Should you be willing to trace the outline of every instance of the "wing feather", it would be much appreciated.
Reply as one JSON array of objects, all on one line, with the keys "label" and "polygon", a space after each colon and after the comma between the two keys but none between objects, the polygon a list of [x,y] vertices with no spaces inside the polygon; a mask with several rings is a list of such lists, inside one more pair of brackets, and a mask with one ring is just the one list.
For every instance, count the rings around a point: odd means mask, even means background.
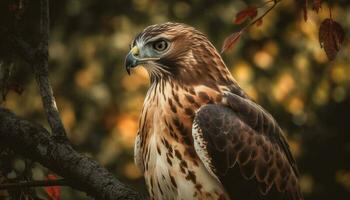
[{"label": "wing feather", "polygon": [[263,110],[260,106],[249,100],[233,94],[226,94],[224,105],[217,105],[209,104],[204,106],[197,112],[194,120],[192,133],[194,139],[195,149],[200,158],[210,173],[221,182],[232,199],[283,199],[298,200],[302,198],[297,181],[298,173],[295,162],[290,152],[289,147],[282,134],[282,131],[270,114]]}]

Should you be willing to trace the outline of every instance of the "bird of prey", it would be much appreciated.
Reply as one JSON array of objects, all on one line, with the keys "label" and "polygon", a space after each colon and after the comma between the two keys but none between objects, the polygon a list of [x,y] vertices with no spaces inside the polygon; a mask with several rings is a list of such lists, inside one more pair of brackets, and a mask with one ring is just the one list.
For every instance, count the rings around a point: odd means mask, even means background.
[{"label": "bird of prey", "polygon": [[150,197],[154,199],[244,199],[270,199],[274,200],[281,199],[298,200],[302,198],[298,182],[298,171],[295,163],[281,129],[271,115],[247,96],[231,75],[220,55],[204,34],[194,28],[184,24],[168,22],[147,27],[135,37],[131,44],[131,49],[125,60],[125,68],[130,75],[130,69],[141,65],[148,71],[151,83],[145,99],[141,113],[138,132],[135,143],[135,162],[144,175]]}]

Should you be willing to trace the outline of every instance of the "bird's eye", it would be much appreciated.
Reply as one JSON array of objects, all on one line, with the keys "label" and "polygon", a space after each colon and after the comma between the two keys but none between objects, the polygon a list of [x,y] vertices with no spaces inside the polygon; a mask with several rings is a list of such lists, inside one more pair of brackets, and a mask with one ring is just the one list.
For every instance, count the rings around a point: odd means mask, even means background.
[{"label": "bird's eye", "polygon": [[167,41],[163,40],[158,40],[160,41],[155,41],[152,46],[153,46],[154,49],[158,51],[163,51],[167,49],[168,45]]}]

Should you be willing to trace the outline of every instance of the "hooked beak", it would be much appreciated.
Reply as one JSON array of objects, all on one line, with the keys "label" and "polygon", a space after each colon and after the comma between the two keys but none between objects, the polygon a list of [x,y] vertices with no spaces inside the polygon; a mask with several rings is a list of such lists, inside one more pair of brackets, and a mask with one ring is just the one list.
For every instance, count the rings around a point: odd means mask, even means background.
[{"label": "hooked beak", "polygon": [[133,68],[139,65],[140,63],[140,59],[139,59],[135,56],[139,55],[139,48],[138,50],[137,46],[134,46],[127,55],[125,59],[125,67],[128,74],[130,75],[130,71],[132,67]]},{"label": "hooked beak", "polygon": [[144,58],[139,58],[139,50],[137,46],[134,46],[127,55],[125,59],[125,67],[128,74],[130,75],[130,72],[131,68],[137,67],[139,65],[144,64],[150,61],[156,61],[161,59],[159,58],[152,57]]}]

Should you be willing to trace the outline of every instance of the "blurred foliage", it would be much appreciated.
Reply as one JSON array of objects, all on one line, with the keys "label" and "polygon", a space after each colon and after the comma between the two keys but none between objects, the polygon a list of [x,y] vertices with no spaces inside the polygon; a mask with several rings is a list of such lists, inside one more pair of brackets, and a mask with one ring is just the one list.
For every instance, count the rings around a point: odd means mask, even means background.
[{"label": "blurred foliage", "polygon": [[[123,181],[144,192],[145,188],[142,176],[133,163],[133,145],[138,126],[138,117],[149,82],[147,73],[141,68],[134,71],[131,77],[124,72],[123,61],[133,37],[145,27],[152,24],[173,21],[187,23],[206,33],[215,46],[220,49],[225,37],[234,31],[240,30],[241,26],[233,25],[232,21],[236,13],[249,4],[262,2],[258,1],[208,0],[175,1],[143,0],[76,0],[72,1],[50,1],[51,26],[50,41],[50,74],[61,115],[70,139],[77,150],[96,159]],[[233,75],[250,96],[269,111],[277,120],[285,131],[292,151],[296,158],[301,172],[301,187],[306,199],[314,200],[331,199],[344,199],[350,196],[350,125],[349,121],[350,101],[350,45],[345,44],[334,62],[329,62],[318,41],[318,24],[329,15],[326,2],[319,14],[309,12],[308,21],[304,22],[293,0],[283,0],[264,20],[260,27],[252,27],[235,46],[234,50],[222,55]],[[2,105],[27,118],[47,125],[35,81],[24,63],[16,63],[11,66],[11,79],[22,85],[25,91],[21,94],[10,91]],[[346,33],[350,33],[350,2],[345,0],[333,1],[333,17],[342,24]],[[35,42],[35,18],[30,18],[24,14],[22,24],[28,24],[18,32],[30,41]],[[62,199],[87,199],[86,195],[63,186],[62,191]],[[31,171],[33,179],[44,179],[48,171],[35,163]],[[39,196],[45,198],[44,189],[38,188]],[[16,176],[16,172],[10,170],[11,176]],[[36,12],[28,6],[29,13]],[[0,49],[4,51],[4,45]]]}]

